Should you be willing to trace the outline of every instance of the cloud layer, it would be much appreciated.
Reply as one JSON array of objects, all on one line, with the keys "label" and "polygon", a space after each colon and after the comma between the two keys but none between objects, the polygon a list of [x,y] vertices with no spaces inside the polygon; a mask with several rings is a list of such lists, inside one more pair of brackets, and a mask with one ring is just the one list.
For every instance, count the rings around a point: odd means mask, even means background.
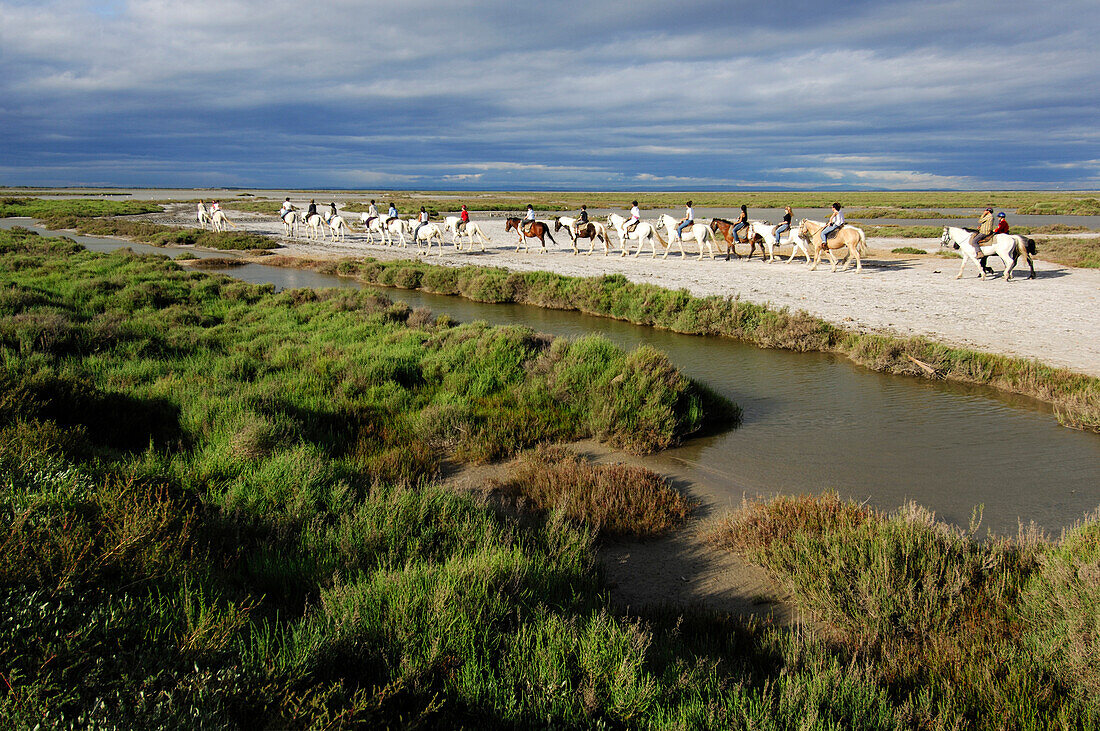
[{"label": "cloud layer", "polygon": [[1088,30],[1100,27],[1100,5],[1093,0],[1058,0],[1045,4],[1010,2],[851,2],[842,6],[793,0],[773,2],[565,2],[532,4],[487,0],[296,3],[291,2],[126,0],[0,0],[0,125],[7,140],[0,150],[0,183],[190,186],[669,189],[710,188],[1100,188],[1100,139],[1094,122],[1100,109],[1100,48]]}]

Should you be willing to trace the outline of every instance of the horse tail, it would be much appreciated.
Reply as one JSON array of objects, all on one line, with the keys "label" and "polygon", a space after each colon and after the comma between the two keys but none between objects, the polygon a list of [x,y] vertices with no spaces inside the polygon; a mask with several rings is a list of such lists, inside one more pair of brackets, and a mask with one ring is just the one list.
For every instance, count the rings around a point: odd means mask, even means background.
[{"label": "horse tail", "polygon": [[550,231],[550,227],[546,225],[545,229],[545,233],[546,235],[550,240],[551,242],[556,244],[556,242],[552,235]]},{"label": "horse tail", "polygon": [[661,244],[663,248],[668,248],[669,244],[663,239],[658,231],[657,232],[656,227],[652,228],[652,233],[657,239]]},{"label": "horse tail", "polygon": [[860,228],[856,228],[859,236],[859,240],[857,246],[858,253],[862,254],[860,255],[866,254],[867,249],[865,232]]}]

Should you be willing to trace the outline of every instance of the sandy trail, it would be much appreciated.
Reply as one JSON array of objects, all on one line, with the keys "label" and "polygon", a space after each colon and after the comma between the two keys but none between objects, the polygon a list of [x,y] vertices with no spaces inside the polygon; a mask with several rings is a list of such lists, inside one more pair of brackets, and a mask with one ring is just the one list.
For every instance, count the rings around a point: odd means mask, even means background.
[{"label": "sandy trail", "polygon": [[[631,280],[703,295],[735,296],[748,301],[801,310],[846,328],[904,336],[918,335],[948,344],[1031,359],[1100,377],[1100,270],[1076,269],[1037,260],[1035,280],[1028,280],[1026,263],[1016,268],[1017,281],[980,280],[971,264],[961,280],[955,280],[960,260],[890,254],[891,247],[913,246],[930,251],[939,250],[939,239],[871,239],[863,270],[831,273],[827,261],[812,273],[799,259],[790,264],[753,261],[697,260],[698,247],[686,246],[691,256],[682,259],[678,251],[667,258],[605,256],[601,248],[593,255],[573,255],[565,230],[556,235],[557,244],[548,243],[547,252],[516,253],[516,233],[505,234],[503,218],[473,215],[491,240],[485,251],[456,251],[448,245],[440,257],[436,246],[429,257],[416,249],[366,244],[365,235],[358,230],[343,243],[285,239],[277,217],[229,211],[229,217],[242,229],[279,238],[289,255],[319,258],[371,256],[380,259],[418,258],[449,266],[477,265],[502,267],[518,271],[544,270],[572,276],[596,276],[619,272]],[[151,220],[192,226],[193,213],[189,206],[174,206],[166,213],[149,215]],[[995,256],[990,263],[1000,271],[1001,263]]]},{"label": "sandy trail", "polygon": [[[762,568],[725,549],[716,548],[707,539],[716,505],[715,499],[699,486],[688,483],[673,474],[664,474],[671,483],[701,503],[685,526],[662,538],[643,541],[610,541],[599,544],[599,555],[608,586],[616,603],[626,608],[638,609],[669,606],[696,606],[744,617],[754,617],[782,624],[801,622],[803,617],[778,581]],[[460,490],[487,495],[491,481],[506,481],[516,464],[516,460],[482,465],[452,465],[445,471],[444,482]],[[623,463],[659,470],[649,459],[614,450],[592,439],[563,445],[596,463],[607,464]]]}]

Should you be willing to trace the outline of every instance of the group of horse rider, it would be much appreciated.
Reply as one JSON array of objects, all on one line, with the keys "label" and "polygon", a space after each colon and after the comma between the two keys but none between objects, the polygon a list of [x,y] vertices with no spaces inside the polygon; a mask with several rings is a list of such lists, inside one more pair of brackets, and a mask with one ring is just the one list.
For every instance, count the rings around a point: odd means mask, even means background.
[{"label": "group of horse rider", "polygon": [[[280,210],[280,217],[286,220],[286,216],[291,212],[297,210],[291,202],[289,197],[286,196]],[[302,218],[307,221],[311,216],[318,215],[317,205],[315,199],[311,199]],[[330,221],[338,215],[338,211],[335,202],[329,203],[329,211],[326,220]]]}]

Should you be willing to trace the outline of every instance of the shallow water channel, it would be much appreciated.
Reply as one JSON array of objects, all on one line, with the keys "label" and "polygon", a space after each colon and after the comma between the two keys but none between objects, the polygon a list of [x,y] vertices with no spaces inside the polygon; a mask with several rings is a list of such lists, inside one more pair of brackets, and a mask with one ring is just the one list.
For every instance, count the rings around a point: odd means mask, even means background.
[{"label": "shallow water channel", "polygon": [[[387,296],[465,321],[484,320],[494,324],[518,324],[555,335],[576,336],[599,333],[625,349],[647,343],[667,353],[674,365],[740,405],[745,412],[742,426],[725,434],[691,441],[686,445],[646,459],[646,464],[691,486],[711,514],[741,503],[742,496],[813,493],[829,490],[889,510],[913,499],[947,521],[966,526],[976,505],[983,506],[982,528],[1014,535],[1019,522],[1033,522],[1054,532],[1100,506],[1100,436],[1059,426],[1049,407],[1035,400],[981,387],[878,374],[831,355],[767,350],[726,339],[682,335],[593,316],[522,305],[491,305],[413,291],[382,289]],[[344,278],[250,263],[223,273],[254,283],[272,283],[278,288],[364,287]],[[102,251],[127,246],[141,252],[174,255],[182,250],[156,248],[116,240],[69,236],[91,249]],[[0,226],[29,225],[26,219],[7,219]],[[196,256],[224,255],[193,251]]]}]

